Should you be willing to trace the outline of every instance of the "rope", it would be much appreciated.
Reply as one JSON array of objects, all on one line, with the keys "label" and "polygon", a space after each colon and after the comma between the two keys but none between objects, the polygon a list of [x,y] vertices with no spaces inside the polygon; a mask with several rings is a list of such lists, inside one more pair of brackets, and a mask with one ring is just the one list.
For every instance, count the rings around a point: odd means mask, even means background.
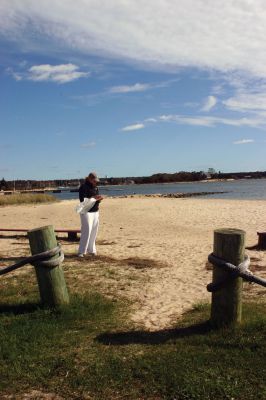
[{"label": "rope", "polygon": [[[5,268],[0,269],[0,275],[3,275],[22,267],[26,265],[26,264],[30,264],[34,266],[40,266],[44,267],[53,268],[60,265],[63,262],[64,258],[64,254],[62,250],[61,251],[61,246],[59,243],[55,248],[46,251],[29,257],[25,258],[18,262]],[[57,255],[59,256],[55,259],[50,259],[55,256]]]},{"label": "rope", "polygon": [[243,262],[236,266],[216,256],[212,252],[208,258],[209,262],[215,266],[222,268],[230,273],[227,277],[219,282],[215,283],[211,283],[207,285],[207,290],[210,292],[215,292],[219,290],[225,286],[229,281],[235,278],[240,277],[247,281],[251,283],[255,283],[260,285],[266,287],[266,280],[253,274],[249,269],[250,263],[250,258],[246,255]]}]

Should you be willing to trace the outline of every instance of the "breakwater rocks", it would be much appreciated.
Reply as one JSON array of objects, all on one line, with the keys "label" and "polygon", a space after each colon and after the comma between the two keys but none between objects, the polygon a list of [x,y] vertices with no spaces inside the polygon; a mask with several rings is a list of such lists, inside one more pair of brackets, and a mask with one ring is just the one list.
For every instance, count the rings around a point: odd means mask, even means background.
[{"label": "breakwater rocks", "polygon": [[212,192],[201,192],[181,193],[175,193],[155,194],[134,194],[128,195],[114,196],[109,197],[111,198],[160,198],[188,198],[192,197],[205,196],[221,194],[230,193],[227,191],[214,191]]}]

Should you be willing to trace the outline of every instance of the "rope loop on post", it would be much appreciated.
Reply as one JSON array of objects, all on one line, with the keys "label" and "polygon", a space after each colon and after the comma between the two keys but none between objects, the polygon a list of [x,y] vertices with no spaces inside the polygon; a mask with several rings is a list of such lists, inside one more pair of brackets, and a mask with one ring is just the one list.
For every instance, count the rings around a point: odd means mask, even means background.
[{"label": "rope loop on post", "polygon": [[[16,263],[7,267],[0,269],[0,275],[3,275],[22,267],[28,264],[30,264],[36,267],[42,267],[53,268],[58,266],[63,262],[64,258],[64,254],[61,248],[61,246],[58,242],[58,245],[52,249],[41,253],[36,254],[32,256],[27,257]],[[55,259],[51,258],[57,255],[59,256]]]},{"label": "rope loop on post", "polygon": [[222,268],[228,272],[229,272],[228,277],[216,283],[211,283],[207,285],[207,290],[210,292],[215,292],[219,290],[225,286],[231,280],[240,277],[247,281],[251,283],[255,283],[260,285],[266,287],[266,280],[253,274],[249,269],[250,263],[250,259],[248,255],[245,256],[244,261],[237,266],[226,261],[218,257],[211,253],[208,257],[209,262],[215,266]]}]

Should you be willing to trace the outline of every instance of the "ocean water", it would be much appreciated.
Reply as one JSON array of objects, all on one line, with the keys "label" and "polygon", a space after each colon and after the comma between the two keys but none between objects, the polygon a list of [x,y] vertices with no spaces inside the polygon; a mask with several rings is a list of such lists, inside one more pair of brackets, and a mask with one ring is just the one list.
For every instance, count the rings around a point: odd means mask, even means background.
[{"label": "ocean water", "polygon": [[[181,193],[204,192],[225,192],[227,193],[211,194],[202,197],[209,198],[234,199],[266,199],[266,179],[247,179],[245,180],[241,180],[222,182],[206,182],[184,183],[156,184],[131,185],[105,186],[99,188],[102,195],[109,196],[120,196],[136,194],[152,194]],[[53,195],[60,199],[78,199],[78,193],[74,193],[66,191],[59,192]]]}]

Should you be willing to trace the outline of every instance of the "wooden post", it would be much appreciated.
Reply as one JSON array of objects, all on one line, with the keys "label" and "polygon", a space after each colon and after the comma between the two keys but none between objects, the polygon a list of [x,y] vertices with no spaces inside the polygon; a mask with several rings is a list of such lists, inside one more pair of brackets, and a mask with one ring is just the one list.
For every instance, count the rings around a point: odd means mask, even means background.
[{"label": "wooden post", "polygon": [[[63,271],[62,266],[52,267],[53,268],[36,265],[35,269],[42,303],[49,306],[54,307],[60,305],[69,303],[69,298]],[[56,236],[55,235],[53,226],[50,225],[28,231],[28,236],[32,255],[52,249],[57,246]],[[54,258],[58,257],[57,254]]]},{"label": "wooden post", "polygon": [[68,234],[68,240],[71,241],[77,241],[78,239],[77,232],[73,231],[69,231]]},{"label": "wooden post", "polygon": [[258,249],[261,250],[266,250],[266,232],[259,232],[257,233],[258,237]]},{"label": "wooden post", "polygon": [[[226,278],[230,278],[222,289],[212,293],[211,318],[211,324],[216,327],[221,327],[234,326],[241,322],[242,310],[242,286],[243,282],[242,278],[233,278],[230,273],[219,267],[213,266],[213,283],[216,283]],[[223,259],[226,261],[236,265],[240,264],[244,259],[245,245],[245,231],[234,229],[219,229],[214,231],[214,255]]]}]

